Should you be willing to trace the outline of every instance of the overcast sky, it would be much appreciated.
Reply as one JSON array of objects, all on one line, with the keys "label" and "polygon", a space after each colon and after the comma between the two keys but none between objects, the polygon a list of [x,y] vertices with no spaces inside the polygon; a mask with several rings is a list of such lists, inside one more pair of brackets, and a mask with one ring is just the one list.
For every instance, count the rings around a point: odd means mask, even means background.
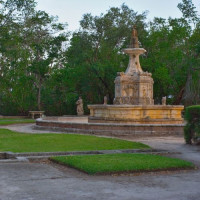
[{"label": "overcast sky", "polygon": [[[67,22],[69,26],[69,31],[76,31],[79,27],[79,22],[82,18],[82,15],[86,13],[92,13],[92,15],[99,15],[106,12],[110,7],[118,7],[125,3],[130,8],[139,13],[141,13],[146,10],[149,10],[148,19],[152,19],[155,17],[160,17],[167,18],[170,16],[174,18],[176,17],[180,17],[181,13],[177,7],[178,3],[182,0],[36,0],[38,3],[37,7],[39,10],[43,10],[52,15],[59,17],[59,22]],[[193,2],[197,8],[198,11],[200,11],[200,0],[193,0]]]}]

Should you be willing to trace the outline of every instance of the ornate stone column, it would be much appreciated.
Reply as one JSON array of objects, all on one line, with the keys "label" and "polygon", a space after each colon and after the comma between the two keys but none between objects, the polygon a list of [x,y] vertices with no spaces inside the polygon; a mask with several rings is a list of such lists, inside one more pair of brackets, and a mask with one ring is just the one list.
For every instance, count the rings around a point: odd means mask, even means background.
[{"label": "ornate stone column", "polygon": [[137,33],[136,29],[133,29],[132,34],[131,40],[129,48],[124,49],[123,51],[127,54],[129,55],[129,63],[127,68],[125,72],[119,72],[118,75],[115,80],[115,95],[114,104],[123,105],[123,104],[136,105],[152,105],[154,104],[153,95],[153,81],[151,73],[145,72],[144,73],[140,65],[139,57],[140,55],[145,53],[146,51],[145,49],[141,48],[139,48],[139,45]]}]

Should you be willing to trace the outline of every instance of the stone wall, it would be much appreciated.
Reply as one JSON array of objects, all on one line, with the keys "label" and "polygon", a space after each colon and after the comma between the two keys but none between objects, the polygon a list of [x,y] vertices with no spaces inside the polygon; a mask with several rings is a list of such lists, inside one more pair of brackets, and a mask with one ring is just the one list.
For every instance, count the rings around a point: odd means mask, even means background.
[{"label": "stone wall", "polygon": [[65,132],[73,133],[77,133],[101,135],[131,135],[139,137],[146,136],[160,136],[179,135],[183,135],[184,124],[183,126],[183,124],[175,125],[177,124],[172,125],[166,124],[167,125],[149,124],[150,125],[144,124],[118,124],[100,123],[102,124],[96,123],[78,123],[62,122],[38,119],[37,121],[36,119],[36,124],[35,128],[37,129],[52,130],[60,132],[60,131]]},{"label": "stone wall", "polygon": [[150,105],[146,106],[134,105],[88,105],[89,110],[90,108],[90,113],[89,122],[100,123],[114,123],[145,124],[182,124],[183,122],[182,116],[181,113],[184,108],[183,106],[172,106],[168,105],[164,106],[160,105]]}]

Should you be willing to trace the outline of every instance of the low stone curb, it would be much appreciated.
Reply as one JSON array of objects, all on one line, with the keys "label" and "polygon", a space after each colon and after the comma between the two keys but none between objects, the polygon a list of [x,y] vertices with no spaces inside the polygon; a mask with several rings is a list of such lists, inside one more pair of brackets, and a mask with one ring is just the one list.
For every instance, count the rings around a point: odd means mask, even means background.
[{"label": "low stone curb", "polygon": [[125,149],[123,150],[108,150],[90,151],[80,151],[62,152],[40,152],[34,153],[36,152],[26,153],[22,153],[4,152],[0,152],[0,162],[11,162],[22,161],[35,160],[46,159],[53,156],[60,156],[79,155],[88,155],[107,154],[112,154],[131,153],[135,153],[162,154],[179,154],[179,152],[170,152],[165,150],[159,149]]},{"label": "low stone curb", "polygon": [[14,159],[8,159],[0,160],[0,164],[9,163],[18,163],[25,162],[29,162],[29,159],[28,159],[24,157],[18,157]]}]

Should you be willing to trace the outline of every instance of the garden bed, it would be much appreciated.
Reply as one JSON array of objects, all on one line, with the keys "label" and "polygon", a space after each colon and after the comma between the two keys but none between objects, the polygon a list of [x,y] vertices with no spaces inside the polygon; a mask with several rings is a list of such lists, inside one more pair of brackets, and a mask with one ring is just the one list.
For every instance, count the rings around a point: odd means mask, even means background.
[{"label": "garden bed", "polygon": [[190,169],[194,169],[194,165],[190,162],[175,158],[171,158],[163,156],[158,155],[146,154],[108,154],[106,155],[94,155],[72,156],[62,156],[54,157],[50,158],[51,161],[74,168],[91,175],[106,174],[126,173],[139,172],[160,171],[171,170]]}]

